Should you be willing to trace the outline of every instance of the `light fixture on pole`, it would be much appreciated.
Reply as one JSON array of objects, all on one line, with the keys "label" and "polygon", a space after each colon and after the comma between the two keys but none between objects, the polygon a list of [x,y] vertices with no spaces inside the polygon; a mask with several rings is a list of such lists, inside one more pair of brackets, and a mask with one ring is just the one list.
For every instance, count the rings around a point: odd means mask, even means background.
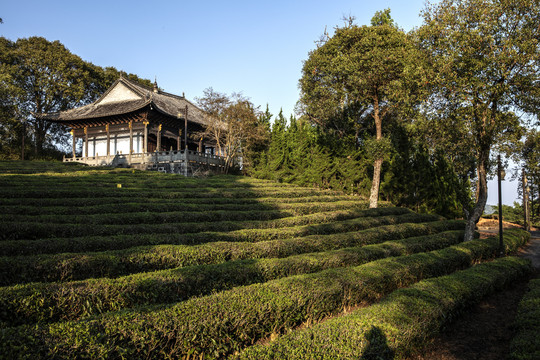
[{"label": "light fixture on pole", "polygon": [[498,188],[498,200],[499,234],[499,255],[502,256],[504,255],[503,234],[503,222],[502,201],[501,182],[505,177],[505,172],[501,164],[501,158],[499,154],[497,157],[497,166]]}]

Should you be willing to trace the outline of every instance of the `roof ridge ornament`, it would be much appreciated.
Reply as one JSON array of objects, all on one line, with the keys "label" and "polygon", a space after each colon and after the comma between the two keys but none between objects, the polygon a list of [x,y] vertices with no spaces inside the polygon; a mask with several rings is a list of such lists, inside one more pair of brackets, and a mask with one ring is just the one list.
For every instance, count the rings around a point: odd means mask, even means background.
[{"label": "roof ridge ornament", "polygon": [[158,93],[159,91],[157,83],[157,77],[155,77],[154,85],[153,87],[153,91],[154,93]]}]

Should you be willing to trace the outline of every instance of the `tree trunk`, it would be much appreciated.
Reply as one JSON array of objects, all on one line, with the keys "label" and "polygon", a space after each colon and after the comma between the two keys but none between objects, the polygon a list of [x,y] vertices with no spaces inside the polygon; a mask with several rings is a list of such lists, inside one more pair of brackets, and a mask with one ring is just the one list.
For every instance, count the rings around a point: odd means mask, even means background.
[{"label": "tree trunk", "polygon": [[41,128],[37,127],[35,129],[35,156],[38,156],[42,154],[44,146],[46,134]]},{"label": "tree trunk", "polygon": [[377,159],[374,163],[374,171],[372,184],[370,198],[370,203],[369,207],[372,208],[377,208],[378,206],[378,201],[380,182],[380,177],[383,160],[384,159]]},{"label": "tree trunk", "polygon": [[[371,190],[370,197],[370,203],[369,208],[378,208],[378,202],[380,182],[381,168],[382,168],[383,158],[379,158],[374,161],[374,170]],[[382,137],[382,122],[380,116],[380,112],[378,100],[378,96],[375,96],[373,106],[373,117],[375,122],[376,132],[376,140],[379,141]]]},{"label": "tree trunk", "polygon": [[522,182],[523,190],[523,198],[524,220],[524,230],[529,231],[530,231],[530,221],[529,200],[529,191],[528,180],[525,171],[523,171],[523,178]]},{"label": "tree trunk", "polygon": [[[537,194],[540,194],[540,186],[539,188],[538,185],[538,180],[533,177],[534,181],[533,185],[531,188],[531,218],[534,221],[536,213],[535,212],[535,195],[534,191],[536,185],[537,188]],[[540,195],[537,198],[537,200],[540,199]]]},{"label": "tree trunk", "polygon": [[468,241],[473,240],[476,225],[484,211],[487,200],[488,193],[487,190],[487,173],[486,169],[487,161],[489,157],[489,150],[482,152],[479,157],[478,168],[477,197],[475,205],[466,222],[464,241]]},{"label": "tree trunk", "polygon": [[47,134],[52,124],[48,124],[45,120],[39,120],[35,119],[34,122],[34,129],[35,151],[35,155],[40,156],[43,152],[47,137]]}]

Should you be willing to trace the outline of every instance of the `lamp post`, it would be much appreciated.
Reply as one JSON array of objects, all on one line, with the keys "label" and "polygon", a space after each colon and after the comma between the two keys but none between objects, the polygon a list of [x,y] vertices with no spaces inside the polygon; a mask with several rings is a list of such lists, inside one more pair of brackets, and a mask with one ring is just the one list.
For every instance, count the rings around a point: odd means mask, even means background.
[{"label": "lamp post", "polygon": [[501,182],[505,177],[505,172],[501,164],[501,158],[498,154],[497,161],[497,167],[498,189],[498,206],[499,228],[499,252],[500,256],[504,256],[503,233],[503,224],[502,199],[501,186]]}]

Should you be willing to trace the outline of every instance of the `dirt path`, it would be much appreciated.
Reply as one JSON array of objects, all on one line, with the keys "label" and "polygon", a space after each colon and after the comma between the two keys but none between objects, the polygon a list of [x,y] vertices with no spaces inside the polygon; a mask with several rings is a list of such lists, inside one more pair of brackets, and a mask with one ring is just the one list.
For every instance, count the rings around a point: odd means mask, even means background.
[{"label": "dirt path", "polygon": [[[526,291],[529,278],[515,284],[511,288],[490,297],[464,314],[461,318],[451,325],[424,350],[421,355],[412,356],[408,360],[502,360],[507,358],[510,343],[514,334],[512,325],[516,314],[518,304]],[[530,241],[517,255],[531,259],[536,271],[536,276],[540,276],[540,231],[534,231]]]},{"label": "dirt path", "polygon": [[531,234],[531,241],[523,248],[519,251],[519,256],[530,259],[534,268],[538,271],[540,271],[540,231],[532,231]]}]

